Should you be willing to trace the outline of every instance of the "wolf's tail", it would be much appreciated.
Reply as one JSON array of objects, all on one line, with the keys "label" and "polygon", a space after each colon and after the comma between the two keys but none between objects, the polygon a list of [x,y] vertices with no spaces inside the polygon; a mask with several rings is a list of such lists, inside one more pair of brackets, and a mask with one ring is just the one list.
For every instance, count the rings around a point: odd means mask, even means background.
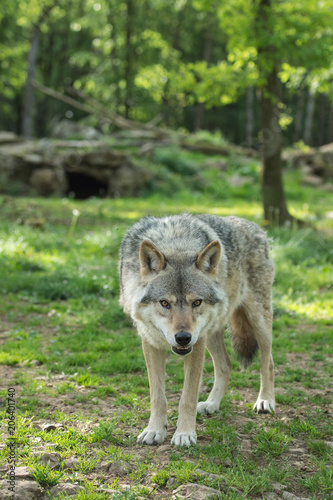
[{"label": "wolf's tail", "polygon": [[258,350],[258,344],[255,338],[253,327],[247,315],[244,307],[240,306],[234,312],[231,318],[230,327],[231,325],[232,341],[233,347],[243,368],[245,368],[251,364]]}]

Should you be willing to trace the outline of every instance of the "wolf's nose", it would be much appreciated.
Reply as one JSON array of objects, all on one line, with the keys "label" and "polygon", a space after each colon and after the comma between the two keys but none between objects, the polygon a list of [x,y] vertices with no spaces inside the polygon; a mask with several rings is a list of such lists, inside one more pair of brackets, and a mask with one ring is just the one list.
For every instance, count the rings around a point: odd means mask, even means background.
[{"label": "wolf's nose", "polygon": [[175,339],[177,343],[178,344],[183,347],[189,344],[191,340],[191,335],[189,332],[181,331],[175,334]]}]

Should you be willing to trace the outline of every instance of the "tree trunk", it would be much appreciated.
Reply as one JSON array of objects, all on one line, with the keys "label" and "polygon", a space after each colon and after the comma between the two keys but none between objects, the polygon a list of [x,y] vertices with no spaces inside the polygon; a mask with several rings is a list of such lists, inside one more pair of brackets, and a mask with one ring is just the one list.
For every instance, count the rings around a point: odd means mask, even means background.
[{"label": "tree trunk", "polygon": [[276,52],[269,29],[271,18],[271,0],[260,0],[258,7],[255,27],[260,35],[262,42],[258,47],[258,59],[259,79],[263,82],[260,88],[261,95],[260,104],[261,138],[262,174],[261,178],[262,188],[262,197],[265,223],[269,225],[280,226],[290,223],[293,219],[287,208],[282,176],[282,132],[279,121],[280,84],[278,76],[278,63],[273,61],[276,57]]},{"label": "tree trunk", "polygon": [[[207,68],[210,66],[212,54],[213,44],[213,33],[214,21],[215,20],[211,19],[207,26],[205,37],[203,59],[207,64]],[[200,130],[202,128],[204,119],[205,109],[206,104],[204,102],[198,104],[194,127],[195,132]]]},{"label": "tree trunk", "polygon": [[302,128],[304,109],[304,90],[299,88],[298,92],[298,96],[297,101],[295,118],[294,125],[294,142],[296,142],[300,140],[302,136]]},{"label": "tree trunk", "polygon": [[262,165],[262,194],[264,213],[266,224],[276,226],[284,225],[293,219],[287,208],[282,177],[282,158],[281,154],[282,136],[281,128],[279,123],[278,96],[278,90],[279,84],[277,72],[274,68],[271,73],[267,76],[266,83],[261,90],[261,101],[260,105],[261,125],[261,143]]},{"label": "tree trunk", "polygon": [[22,128],[22,134],[26,139],[33,137],[35,132],[34,123],[34,118],[36,109],[34,88],[33,83],[34,82],[37,68],[40,37],[40,28],[42,24],[48,17],[53,9],[57,4],[59,0],[53,0],[53,3],[48,6],[44,7],[36,24],[33,25],[31,34],[30,47],[28,55],[28,63],[26,83],[24,92],[23,103]]},{"label": "tree trunk", "polygon": [[132,105],[134,85],[134,59],[135,55],[132,41],[135,18],[134,0],[127,0],[127,12],[126,35],[126,41],[125,72],[126,89],[125,108],[125,118],[128,119]]},{"label": "tree trunk", "polygon": [[329,117],[328,134],[328,139],[327,141],[328,143],[333,142],[333,106],[331,103],[329,111]]},{"label": "tree trunk", "polygon": [[253,87],[248,87],[246,90],[246,146],[250,148],[253,147],[254,143],[254,91]]},{"label": "tree trunk", "polygon": [[315,99],[316,97],[314,89],[310,89],[307,105],[305,123],[304,139],[304,143],[310,146],[312,145],[312,136],[313,122],[315,106]]},{"label": "tree trunk", "polygon": [[318,146],[322,146],[323,145],[327,142],[326,138],[327,124],[327,112],[329,108],[329,103],[326,95],[321,93],[320,98],[320,110],[319,129]]},{"label": "tree trunk", "polygon": [[24,94],[23,103],[22,132],[23,136],[28,139],[34,136],[34,126],[35,104],[35,92],[32,83],[35,79],[37,65],[40,34],[39,26],[34,25],[32,29],[30,45],[30,49],[28,55],[28,63],[27,76]]},{"label": "tree trunk", "polygon": [[117,17],[119,17],[119,14],[111,1],[108,1],[109,7],[107,17],[108,24],[112,26],[111,36],[112,48],[110,56],[110,71],[112,74],[112,83],[115,83],[114,100],[113,108],[116,113],[120,112],[119,111],[119,106],[122,104],[121,99],[121,92],[119,86],[119,82],[121,79],[121,72],[119,48],[119,38]]}]

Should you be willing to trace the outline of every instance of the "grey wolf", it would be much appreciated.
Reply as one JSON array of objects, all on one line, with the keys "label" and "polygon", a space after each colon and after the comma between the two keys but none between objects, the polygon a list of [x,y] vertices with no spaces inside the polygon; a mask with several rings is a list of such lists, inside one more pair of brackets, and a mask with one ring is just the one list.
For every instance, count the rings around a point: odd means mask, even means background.
[{"label": "grey wolf", "polygon": [[[148,425],[137,438],[140,444],[161,444],[166,437],[167,419],[167,402],[165,394],[165,374],[166,352],[170,348],[175,354],[184,357],[184,386],[179,406],[179,419],[171,443],[180,446],[188,446],[196,443],[196,412],[211,414],[218,410],[230,377],[231,363],[224,344],[224,328],[229,327],[235,349],[243,366],[247,366],[252,361],[258,347],[261,351],[260,374],[260,391],[253,409],[257,412],[271,412],[275,410],[272,346],[272,315],[271,292],[274,276],[274,264],[269,255],[269,246],[265,233],[256,224],[237,217],[222,217],[210,215],[192,215],[186,214],[160,218],[148,216],[136,223],[127,233],[122,241],[119,267],[121,292],[120,302],[125,312],[131,316],[141,339],[148,372],[151,403],[151,413]],[[206,347],[211,355],[214,366],[214,384],[207,400],[198,404],[198,396]]]}]

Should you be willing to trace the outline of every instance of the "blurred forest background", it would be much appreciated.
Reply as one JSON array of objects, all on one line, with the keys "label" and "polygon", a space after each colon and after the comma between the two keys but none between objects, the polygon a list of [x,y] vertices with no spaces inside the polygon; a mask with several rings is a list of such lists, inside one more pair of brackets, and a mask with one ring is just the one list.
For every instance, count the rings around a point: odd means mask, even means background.
[{"label": "blurred forest background", "polygon": [[[318,146],[333,141],[333,7],[331,1],[321,0],[286,1],[266,0],[232,0],[225,2],[210,0],[69,0],[2,0],[0,17],[0,129],[14,131],[27,137],[48,135],[55,123],[65,117],[76,120],[87,118],[87,114],[46,96],[33,87],[33,80],[62,93],[82,91],[104,105],[107,109],[130,119],[145,122],[155,119],[164,125],[174,128],[218,130],[231,142],[253,147],[257,144],[258,133],[262,128],[258,101],[263,91],[267,93],[267,77],[276,74],[276,81],[268,82],[277,100],[280,124],[284,130],[284,142],[289,145],[299,141],[311,146]],[[88,122],[95,126],[108,127],[95,117],[90,116]]]},{"label": "blurred forest background", "polygon": [[[261,181],[264,220],[270,221],[274,212],[279,225],[294,224],[294,218],[288,210],[282,176],[282,148],[295,145],[304,152],[308,146],[319,147],[333,142],[333,6],[330,0],[279,1],[275,0],[231,0],[227,2],[212,0],[178,0],[171,2],[164,0],[4,0],[0,15],[0,129],[21,134],[25,139],[52,136],[57,128],[62,131],[68,122],[81,122],[94,128],[98,134],[111,135],[119,128],[136,132],[130,137],[164,141],[164,145],[177,144],[191,149],[198,139],[219,144],[230,143],[260,151],[262,164]],[[332,179],[332,146],[319,159],[310,174],[325,171],[324,177]],[[47,178],[55,177],[53,164],[51,171],[37,172],[28,181],[40,191],[55,192],[47,184]],[[110,196],[123,195],[108,176],[101,188]],[[76,158],[74,164],[89,162],[82,175],[91,174],[89,159]],[[18,179],[20,166],[11,168],[11,179]],[[184,144],[184,139],[193,133],[202,135],[192,138],[192,145]],[[303,158],[306,168],[315,161]],[[60,192],[74,191],[61,186]],[[225,150],[219,149],[214,154],[223,155]],[[71,166],[65,166],[64,178]],[[132,176],[128,171],[123,178]]]}]

